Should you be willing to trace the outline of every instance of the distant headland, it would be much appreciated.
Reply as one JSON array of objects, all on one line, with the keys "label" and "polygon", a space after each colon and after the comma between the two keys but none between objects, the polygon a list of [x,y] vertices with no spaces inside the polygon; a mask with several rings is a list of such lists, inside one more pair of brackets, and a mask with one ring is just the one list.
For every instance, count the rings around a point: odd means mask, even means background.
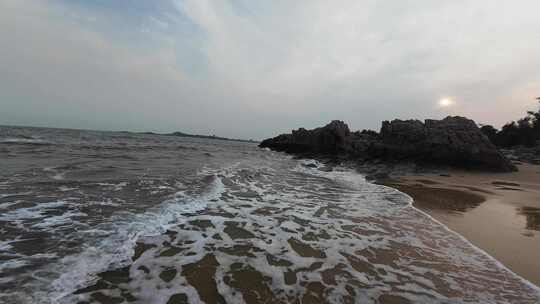
[{"label": "distant headland", "polygon": [[177,131],[177,132],[168,133],[162,134],[163,133],[147,132],[142,132],[139,134],[160,135],[169,136],[184,137],[195,138],[210,139],[219,140],[231,141],[244,142],[255,143],[259,142],[251,139],[242,139],[230,138],[222,137],[214,135],[204,135],[190,134],[182,132]]}]

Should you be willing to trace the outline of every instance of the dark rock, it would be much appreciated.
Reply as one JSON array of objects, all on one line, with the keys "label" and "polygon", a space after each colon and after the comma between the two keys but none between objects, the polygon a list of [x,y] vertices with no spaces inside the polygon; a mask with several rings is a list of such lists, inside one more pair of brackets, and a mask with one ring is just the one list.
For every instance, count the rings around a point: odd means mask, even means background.
[{"label": "dark rock", "polygon": [[380,135],[377,132],[369,130],[364,130],[361,132],[353,132],[348,140],[347,150],[346,150],[349,155],[362,158],[371,157],[377,149],[377,147],[382,144]]},{"label": "dark rock", "polygon": [[293,130],[291,134],[283,134],[271,139],[264,140],[259,146],[264,148],[266,147],[278,151],[283,151],[289,153],[322,153],[335,154],[345,152],[348,148],[348,142],[350,134],[349,128],[344,122],[336,120],[321,128],[311,130],[307,130],[303,128],[297,130]]},{"label": "dark rock", "polygon": [[418,120],[396,120],[383,122],[379,133],[373,131],[351,132],[346,124],[340,121],[334,121],[324,127],[311,130],[300,129],[263,141],[259,147],[267,147],[274,150],[297,154],[308,153],[321,156],[328,155],[345,156],[356,160],[377,159],[388,161],[425,163],[494,171],[515,171],[516,167],[498,150],[480,130],[474,121],[461,117],[448,117],[442,120],[426,120],[424,123]]},{"label": "dark rock", "polygon": [[418,120],[409,120],[405,121],[399,120],[395,120],[391,122],[385,121],[382,124],[381,131],[382,143],[378,145],[375,145],[377,151],[372,151],[375,155],[400,159],[413,158],[418,156],[419,149],[423,148],[422,145],[426,141],[427,135],[426,129],[423,123]]},{"label": "dark rock", "polygon": [[384,122],[381,131],[382,145],[377,146],[378,150],[374,154],[386,159],[414,159],[418,161],[448,165],[460,167],[481,169],[497,171],[514,171],[515,167],[489,140],[480,130],[474,121],[461,117],[448,117],[442,120],[426,120],[424,124],[417,120]]}]

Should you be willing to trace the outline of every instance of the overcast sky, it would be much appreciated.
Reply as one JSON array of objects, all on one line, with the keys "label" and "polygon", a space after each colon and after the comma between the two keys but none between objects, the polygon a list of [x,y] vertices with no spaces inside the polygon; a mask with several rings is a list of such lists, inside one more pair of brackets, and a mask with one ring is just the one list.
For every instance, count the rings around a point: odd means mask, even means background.
[{"label": "overcast sky", "polygon": [[[0,0],[0,124],[6,124],[115,130],[208,133],[226,136],[259,139],[300,127],[316,127],[335,119],[345,120],[352,129],[379,128],[381,120],[397,118],[441,118],[447,115],[462,115],[497,126],[522,116],[525,111],[536,108],[535,97],[540,96],[540,0],[402,0],[398,1],[364,0],[267,0],[153,0]],[[439,100],[449,97],[454,103],[441,108]]]}]

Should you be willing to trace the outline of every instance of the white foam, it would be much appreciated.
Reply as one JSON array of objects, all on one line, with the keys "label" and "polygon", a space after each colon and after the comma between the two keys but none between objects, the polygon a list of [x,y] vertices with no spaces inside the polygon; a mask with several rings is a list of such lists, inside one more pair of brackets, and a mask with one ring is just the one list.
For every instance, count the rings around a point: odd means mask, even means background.
[{"label": "white foam", "polygon": [[74,222],[73,217],[85,217],[89,216],[85,213],[76,211],[68,210],[68,211],[60,215],[50,217],[50,216],[45,218],[40,222],[31,226],[31,227],[44,229],[45,228],[49,228],[67,225],[72,225]]},{"label": "white foam", "polygon": [[[90,205],[103,206],[111,206],[116,207],[122,205],[119,203],[115,202],[111,199],[109,199],[105,201],[89,201],[86,203]],[[117,200],[118,202],[118,199]]]},{"label": "white foam", "polygon": [[67,172],[61,172],[56,169],[57,168],[51,167],[47,167],[43,168],[44,171],[53,173],[52,177],[51,175],[50,177],[55,180],[63,180],[65,177],[65,173]]},{"label": "white foam", "polygon": [[63,192],[74,191],[72,190],[76,190],[80,189],[78,187],[74,187],[60,186],[58,189]]},{"label": "white foam", "polygon": [[40,203],[32,207],[25,208],[21,208],[7,212],[1,215],[0,216],[0,220],[9,221],[17,221],[24,220],[41,218],[45,217],[44,212],[48,211],[47,210],[67,205],[66,201],[57,201],[55,202]]},{"label": "white foam", "polygon": [[208,201],[219,199],[224,190],[224,186],[221,180],[216,176],[208,190],[200,196],[192,197],[188,196],[182,191],[178,192],[169,199],[163,202],[157,210],[151,211],[138,215],[133,215],[128,218],[114,217],[110,220],[112,227],[103,227],[103,231],[109,235],[94,246],[89,246],[80,254],[63,258],[57,270],[62,273],[60,277],[52,282],[53,291],[48,295],[56,301],[61,301],[69,300],[69,295],[78,289],[93,281],[96,274],[111,268],[115,268],[123,266],[130,261],[136,241],[142,235],[160,235],[177,223],[179,219],[184,217],[183,214],[195,212],[204,209]]},{"label": "white foam", "polygon": [[3,241],[0,241],[0,252],[4,251],[5,252],[9,251],[9,250],[13,247],[9,244],[16,240],[7,240]]},{"label": "white foam", "polygon": [[540,287],[527,280],[511,270],[502,263],[482,249],[475,245],[466,238],[460,234],[451,229],[447,226],[427,213],[413,206],[414,200],[412,197],[407,194],[400,191],[394,188],[383,185],[377,185],[377,186],[391,190],[400,193],[402,196],[407,197],[408,205],[411,209],[425,217],[429,218],[432,222],[441,227],[453,235],[457,237],[480,254],[486,257],[492,261],[496,266],[502,270],[507,271],[520,280],[526,285],[533,289],[537,292],[540,298]]},{"label": "white foam", "polygon": [[20,200],[18,201],[9,202],[1,203],[0,205],[0,209],[5,209],[22,201],[20,201]]},{"label": "white foam", "polygon": [[[403,203],[409,208],[420,215],[429,219],[434,225],[442,228],[451,235],[457,238],[467,246],[473,249],[478,255],[477,257],[473,256],[465,255],[461,252],[461,248],[452,248],[453,252],[448,252],[448,254],[454,255],[464,261],[484,264],[486,260],[488,261],[502,272],[506,272],[520,281],[535,292],[540,300],[540,287],[539,287],[510,270],[500,262],[483,250],[474,245],[464,237],[446,226],[426,213],[416,208],[412,205],[413,201],[412,197],[395,189],[381,185],[370,184],[392,194],[398,196],[398,200]],[[325,172],[317,169],[320,165],[316,162],[304,161],[304,163],[299,165],[295,168],[296,171],[319,176],[324,176],[336,180],[340,182],[344,182],[354,187],[358,187],[367,182],[364,178],[348,169],[340,170],[339,168],[331,172]],[[315,163],[317,168],[312,168],[305,165],[311,163]],[[415,240],[411,240],[414,244],[419,245]],[[428,282],[423,283],[428,285]]]},{"label": "white foam", "polygon": [[301,228],[302,227],[298,224],[294,222],[290,221],[286,221],[280,224],[281,228],[283,228],[291,230],[295,230],[295,231]]},{"label": "white foam", "polygon": [[49,143],[45,141],[40,139],[22,138],[2,138],[4,139],[0,139],[0,143],[21,143],[40,144],[44,144]]},{"label": "white foam", "polygon": [[2,271],[19,268],[29,264],[29,261],[26,259],[10,259],[12,260],[3,261],[0,265],[0,271]]},{"label": "white foam", "polygon": [[[496,292],[526,297],[530,291],[519,284],[515,275],[473,247],[459,236],[409,206],[412,201],[410,197],[394,189],[368,183],[361,176],[346,168],[337,167],[333,172],[318,171],[319,163],[313,169],[283,157],[297,166],[291,170],[283,164],[274,165],[283,167],[269,168],[264,165],[248,166],[239,162],[222,170],[203,168],[198,175],[214,176],[202,194],[192,187],[178,192],[155,209],[139,215],[125,214],[112,217],[109,222],[86,232],[100,237],[97,243],[88,245],[82,253],[64,258],[55,270],[63,274],[52,283],[53,291],[43,297],[64,303],[75,302],[72,292],[93,283],[96,273],[130,264],[134,246],[137,240],[156,245],[155,249],[148,250],[131,266],[129,286],[142,303],[165,303],[173,293],[186,293],[193,304],[200,300],[196,291],[180,274],[167,284],[158,278],[162,269],[173,267],[181,271],[183,265],[196,262],[210,252],[204,246],[213,245],[221,248],[248,244],[264,251],[252,252],[252,256],[234,256],[218,251],[212,251],[219,263],[216,276],[218,291],[230,303],[243,302],[242,296],[223,280],[233,263],[248,264],[263,275],[271,278],[270,287],[278,297],[293,294],[299,297],[307,290],[300,284],[286,285],[282,274],[288,267],[271,265],[266,258],[267,254],[289,261],[298,272],[298,280],[304,282],[324,282],[321,272],[342,265],[354,279],[368,287],[355,289],[357,302],[374,303],[379,295],[388,292],[388,282],[397,283],[405,276],[409,281],[400,285],[401,293],[414,302],[421,303],[430,302],[449,303],[469,300],[480,303],[497,303]],[[354,269],[342,253],[353,255],[361,250],[397,250],[401,246],[433,255],[435,262],[428,256],[413,263],[399,257],[390,263],[369,265],[380,274],[374,279],[365,272]],[[204,231],[196,229],[179,230],[178,241],[189,240],[188,250],[194,255],[161,256],[157,254],[168,237],[163,234],[167,229],[178,230],[178,225],[193,220],[210,220],[213,226]],[[434,274],[451,289],[462,289],[461,278],[475,281],[465,291],[465,298],[450,299],[440,294],[433,282],[423,275],[427,273]],[[330,287],[326,300],[335,303],[342,303],[348,281],[347,277],[336,277],[336,285]],[[224,233],[228,221],[234,221],[256,236],[252,240],[237,240]],[[325,254],[325,258],[303,257],[294,251],[290,239],[298,240]],[[219,215],[195,214],[205,208],[210,210],[219,209],[234,215],[234,220]],[[317,241],[301,240],[308,232],[315,236],[323,231],[331,237]],[[274,216],[254,212],[263,206],[276,211]],[[141,274],[137,269],[141,264],[149,267],[150,275]],[[484,287],[492,283],[502,287],[499,292]],[[323,265],[317,270],[306,270],[316,261]],[[257,195],[235,197],[235,193],[248,193]],[[218,232],[223,240],[215,240],[211,236]],[[111,290],[110,295],[119,295],[119,290]],[[445,269],[445,263],[455,268]]]},{"label": "white foam", "polygon": [[114,191],[119,191],[121,190],[129,184],[126,182],[121,182],[115,185],[114,186]]},{"label": "white foam", "polygon": [[94,185],[111,188],[111,190],[115,191],[119,191],[126,187],[128,184],[128,182],[113,183],[109,183],[99,182],[98,183],[94,183]]},{"label": "white foam", "polygon": [[[374,230],[381,229],[381,234],[373,237],[359,235],[358,238],[346,238],[342,235],[347,232],[337,228],[348,223],[346,219],[336,222],[334,218],[323,216],[316,218],[312,216],[317,209],[306,203],[312,202],[316,205],[317,198],[309,198],[313,194],[302,195],[308,189],[291,187],[281,189],[277,194],[272,188],[277,184],[259,185],[234,175],[234,169],[220,173],[240,185],[260,194],[265,202],[276,208],[296,207],[281,216],[288,219],[278,224],[280,217],[276,218],[264,215],[258,216],[251,212],[258,206],[235,208],[235,203],[225,204],[218,202],[210,204],[235,215],[235,220],[244,223],[243,228],[257,235],[252,244],[268,253],[291,262],[296,269],[308,267],[319,260],[324,264],[321,270],[330,269],[335,266],[348,264],[340,253],[369,248],[385,249],[390,241],[405,242],[428,248],[412,234],[403,235],[404,240],[391,236],[384,236],[389,233],[384,226],[378,228],[366,218],[365,227]],[[137,265],[147,265],[151,270],[153,279],[135,277],[132,288],[146,290],[140,295],[147,302],[166,300],[168,295],[174,292],[192,293],[191,286],[181,287],[182,278],[176,278],[171,286],[160,281],[156,272],[171,265],[192,263],[201,259],[204,255],[203,244],[210,241],[201,231],[181,230],[182,239],[196,240],[189,250],[197,254],[190,256],[161,257],[157,260],[152,252],[142,256],[131,269],[136,269]],[[365,183],[358,183],[347,176],[350,172],[338,170],[331,175],[337,178],[338,182],[353,188],[359,186],[360,192],[336,190],[344,195],[342,204],[348,208],[348,212],[356,216],[369,215],[391,216],[395,211],[384,211],[388,208],[397,209],[408,208],[408,198],[392,190]],[[280,274],[284,268],[269,265],[264,254],[253,252],[254,258],[236,257],[213,251],[220,265],[216,277],[220,293],[229,302],[242,301],[239,293],[223,282],[224,273],[234,263],[247,263],[264,275],[272,278],[272,288],[276,295],[293,294],[301,296],[305,289],[297,285],[287,287]],[[309,244],[325,252],[326,257],[322,259],[301,257],[292,250],[287,241],[292,238],[299,238],[298,230],[305,229],[317,234],[324,226],[331,235],[331,239]],[[434,286],[430,281],[421,276],[416,276],[412,282],[403,285],[404,291],[422,291],[425,295],[417,295],[412,292],[407,293],[408,297],[418,302],[428,301],[427,295],[441,300],[445,297],[424,286]],[[397,274],[408,277],[422,274],[431,269],[415,266],[407,268],[409,272],[393,268],[389,265],[373,265],[386,271],[385,280],[398,282]],[[328,299],[337,302],[342,302],[346,280],[338,280],[340,285],[332,287],[333,291],[328,295]],[[370,304],[383,289],[373,288],[359,291],[358,298]],[[299,276],[304,281],[322,282],[321,271],[300,271]],[[205,233],[210,235],[224,231],[224,219],[218,216],[209,217],[216,228]],[[362,206],[373,211],[367,213],[353,208],[355,201],[364,195],[372,195],[360,201],[364,202],[374,200],[374,204]],[[348,269],[356,279],[368,285],[374,284],[365,275],[352,269]],[[306,186],[313,187],[312,192],[317,194],[317,180],[304,176]],[[220,246],[230,247],[238,242],[221,233],[223,239]],[[385,201],[385,195],[396,195],[394,199],[401,200],[401,208],[394,208],[395,201]],[[451,276],[442,273],[450,286],[456,286]],[[294,222],[293,218],[308,221],[309,226],[304,226]],[[409,221],[414,220],[409,213],[403,213]],[[474,259],[464,259],[464,263],[475,263]],[[484,302],[489,302],[491,298],[488,293]],[[458,251],[455,254],[458,258],[462,253]],[[275,184],[285,182],[274,180]],[[198,300],[195,294],[192,299]],[[201,219],[209,218],[203,215]],[[481,300],[483,295],[477,295]],[[401,232],[413,233],[405,230]],[[477,264],[480,268],[484,264]],[[192,219],[200,219],[196,216]]]}]

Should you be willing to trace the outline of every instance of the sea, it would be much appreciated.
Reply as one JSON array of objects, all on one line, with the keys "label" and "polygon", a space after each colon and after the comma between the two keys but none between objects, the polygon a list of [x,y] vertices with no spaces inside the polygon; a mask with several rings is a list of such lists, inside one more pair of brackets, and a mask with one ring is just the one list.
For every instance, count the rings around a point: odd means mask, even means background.
[{"label": "sea", "polygon": [[355,303],[540,303],[539,288],[520,277],[464,238],[413,206],[411,197],[392,188],[370,183],[350,166],[321,163],[259,148],[256,143],[133,133],[21,127],[0,127],[0,303]]}]

